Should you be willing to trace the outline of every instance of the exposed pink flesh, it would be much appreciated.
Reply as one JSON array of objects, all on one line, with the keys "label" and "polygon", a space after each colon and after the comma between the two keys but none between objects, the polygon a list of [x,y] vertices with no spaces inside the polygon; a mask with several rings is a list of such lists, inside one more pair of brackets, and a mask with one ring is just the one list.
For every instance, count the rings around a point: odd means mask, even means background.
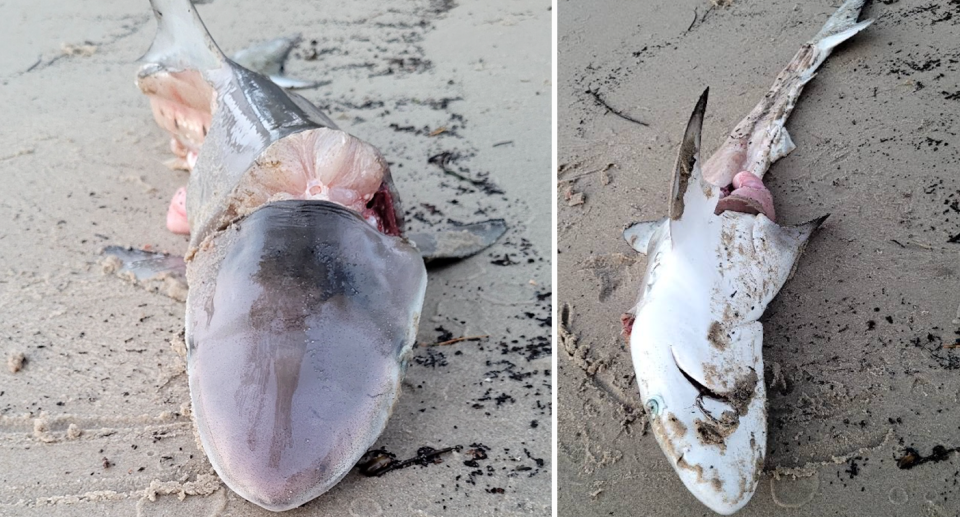
[{"label": "exposed pink flesh", "polygon": [[[376,149],[364,142],[338,130],[319,128],[291,135],[269,146],[236,190],[230,211],[237,215],[247,215],[264,203],[281,199],[313,199],[330,201],[354,210],[385,234],[396,235],[400,233],[391,193],[384,180],[389,174],[385,161]],[[170,147],[176,157],[170,164],[174,168],[192,171],[211,122],[215,93],[197,70],[178,72],[160,72],[138,78],[138,84],[143,92],[148,95],[156,122],[172,135]],[[167,228],[174,233],[190,234],[185,211],[185,189],[179,189],[171,201],[167,216]]]},{"label": "exposed pink flesh", "polygon": [[386,174],[386,164],[379,152],[368,144],[342,131],[322,128],[297,133],[272,144],[257,161],[282,175],[271,174],[276,191],[286,192],[309,199],[319,199],[331,201],[361,213],[380,187]]},{"label": "exposed pink flesh", "polygon": [[733,191],[728,195],[721,197],[717,204],[715,213],[718,215],[727,210],[750,214],[763,213],[770,221],[775,221],[775,211],[771,192],[763,184],[762,180],[751,172],[743,171],[733,177]]},{"label": "exposed pink flesh", "polygon": [[176,137],[172,137],[170,143],[171,151],[175,154],[175,158],[165,161],[165,165],[174,170],[183,170],[191,173],[195,166],[198,158],[198,153],[185,147]]},{"label": "exposed pink flesh", "polygon": [[635,314],[628,312],[621,315],[622,334],[626,336],[627,342],[629,343],[630,338],[635,320]]},{"label": "exposed pink flesh", "polygon": [[387,235],[399,236],[401,232],[399,226],[400,226],[396,213],[392,194],[386,182],[383,182],[378,190],[375,194],[362,214],[368,220],[371,216],[375,218],[378,230]]},{"label": "exposed pink flesh", "polygon": [[815,44],[809,43],[804,45],[777,77],[769,92],[734,129],[723,144],[703,165],[704,178],[714,185],[722,187],[731,183],[733,177],[740,171],[749,171],[759,178],[763,177],[772,163],[783,156],[780,151],[775,151],[785,122],[793,110],[805,84],[809,81],[823,51]]},{"label": "exposed pink flesh", "polygon": [[189,149],[182,144],[176,137],[172,137],[170,142],[170,146],[171,150],[178,158],[185,159],[189,151]]},{"label": "exposed pink flesh", "polygon": [[168,230],[174,233],[188,235],[190,231],[186,213],[186,187],[180,187],[173,196],[170,202],[166,219],[166,223]]},{"label": "exposed pink flesh", "polygon": [[159,126],[170,133],[175,141],[171,143],[172,152],[180,158],[188,161],[188,152],[198,153],[211,123],[212,113],[212,104],[215,98],[215,93],[198,71],[193,70],[180,72],[162,72],[138,78],[138,85],[149,98],[154,117]]},{"label": "exposed pink flesh", "polygon": [[738,172],[744,170],[748,164],[748,145],[746,139],[731,137],[707,160],[702,169],[704,179],[710,183],[719,187],[723,187],[731,184],[733,179]]},{"label": "exposed pink flesh", "polygon": [[368,206],[382,187],[389,173],[385,160],[374,147],[339,130],[320,128],[295,133],[273,143],[264,151],[242,178],[228,201],[227,213],[244,216],[268,202],[283,199],[308,199],[330,201],[355,211],[376,226],[378,222],[373,219],[374,214]]},{"label": "exposed pink flesh", "polygon": [[[383,234],[397,236],[401,234],[400,226],[395,209],[393,195],[386,182],[383,182],[378,190],[372,197],[367,206],[360,210],[360,215]],[[166,222],[168,230],[177,234],[190,235],[190,230],[186,210],[186,187],[181,187],[176,191],[169,204]]]}]

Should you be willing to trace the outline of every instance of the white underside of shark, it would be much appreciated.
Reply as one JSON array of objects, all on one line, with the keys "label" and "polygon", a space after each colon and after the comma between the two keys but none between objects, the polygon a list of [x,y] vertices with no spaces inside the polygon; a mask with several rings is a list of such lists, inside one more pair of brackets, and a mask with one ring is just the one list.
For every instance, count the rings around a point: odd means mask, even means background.
[{"label": "white underside of shark", "polygon": [[661,220],[636,224],[624,230],[624,237],[633,248],[649,258],[636,308],[625,319],[638,385],[654,435],[684,484],[697,498],[715,512],[728,515],[742,508],[750,499],[761,476],[766,450],[766,400],[762,356],[763,330],[759,318],[793,272],[807,241],[827,216],[796,226],[780,226],[763,214],[718,209],[718,203],[735,174],[745,170],[760,179],[772,163],[796,148],[783,126],[803,88],[833,49],[871,23],[856,23],[864,0],[848,0],[810,43],[804,45],[754,111],[740,123],[720,149],[704,165],[700,158],[700,134],[708,93],[703,93],[686,129],[675,169],[669,216]]}]

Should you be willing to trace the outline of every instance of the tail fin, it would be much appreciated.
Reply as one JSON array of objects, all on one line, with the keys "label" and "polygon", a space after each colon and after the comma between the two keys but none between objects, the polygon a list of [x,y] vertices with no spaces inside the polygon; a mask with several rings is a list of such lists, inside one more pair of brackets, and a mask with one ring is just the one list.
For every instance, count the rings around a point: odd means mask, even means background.
[{"label": "tail fin", "polygon": [[185,70],[189,69],[208,70],[220,67],[224,59],[224,55],[209,34],[190,0],[151,0],[151,5],[158,24],[158,30],[150,49],[139,61],[159,64],[170,70]]},{"label": "tail fin", "polygon": [[818,45],[822,50],[831,49],[872,23],[872,19],[861,22],[857,21],[865,4],[865,0],[847,0],[827,21],[819,33],[810,42]]},{"label": "tail fin", "polygon": [[761,178],[773,163],[796,148],[784,126],[806,84],[815,77],[817,70],[836,47],[870,25],[872,21],[856,22],[866,0],[846,0],[813,39],[802,47],[790,62],[777,77],[769,92],[745,119],[739,123],[720,149],[705,163],[704,172],[706,179],[713,184],[722,187],[728,186],[739,171],[748,171]]},{"label": "tail fin", "polygon": [[809,72],[812,76],[815,71],[831,53],[833,49],[871,24],[873,20],[868,20],[857,23],[858,18],[866,0],[847,0],[827,21],[821,30],[809,43],[818,49],[817,59],[809,68]]}]

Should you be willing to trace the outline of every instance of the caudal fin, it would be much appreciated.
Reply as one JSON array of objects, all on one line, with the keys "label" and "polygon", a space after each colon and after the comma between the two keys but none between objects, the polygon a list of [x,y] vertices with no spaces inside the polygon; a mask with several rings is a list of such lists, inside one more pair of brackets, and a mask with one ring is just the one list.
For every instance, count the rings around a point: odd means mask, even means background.
[{"label": "caudal fin", "polygon": [[224,55],[209,34],[190,0],[151,0],[151,6],[158,24],[157,33],[149,50],[139,61],[146,63],[156,63],[169,70],[208,70],[220,67],[224,59]]},{"label": "caudal fin", "polygon": [[847,0],[828,20],[820,31],[810,42],[818,45],[822,50],[831,49],[838,45],[872,23],[872,20],[857,22],[866,0]]},{"label": "caudal fin", "polygon": [[796,104],[805,85],[816,76],[816,71],[836,47],[871,24],[871,20],[861,22],[857,21],[866,0],[847,0],[830,18],[814,38],[802,47],[790,62],[777,77],[769,92],[745,119],[740,122],[721,147],[704,165],[704,175],[712,184],[722,187],[729,185],[736,174],[742,171],[749,171],[761,179],[771,164],[793,151],[795,146],[784,125]]},{"label": "caudal fin", "polygon": [[858,22],[859,16],[866,0],[847,0],[828,20],[818,34],[809,43],[817,48],[817,60],[808,67],[809,78],[807,80],[811,79],[817,69],[836,47],[870,25],[873,20]]}]

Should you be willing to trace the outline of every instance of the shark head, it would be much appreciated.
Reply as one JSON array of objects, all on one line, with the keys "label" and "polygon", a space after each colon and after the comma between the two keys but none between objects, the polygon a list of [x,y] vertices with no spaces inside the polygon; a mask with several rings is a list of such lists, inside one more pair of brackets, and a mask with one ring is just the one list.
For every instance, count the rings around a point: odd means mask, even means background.
[{"label": "shark head", "polygon": [[419,253],[402,238],[382,234],[354,212],[330,202],[294,200],[268,204],[204,242],[187,269],[191,287],[187,302],[188,377],[195,416],[203,448],[223,481],[239,495],[267,509],[277,511],[294,508],[324,493],[346,475],[382,432],[398,395],[406,358],[414,342],[426,284],[426,271]]},{"label": "shark head", "polygon": [[[630,343],[641,396],[648,416],[652,433],[682,482],[697,499],[717,513],[729,515],[743,507],[750,500],[762,473],[766,444],[766,415],[762,365],[760,361],[761,330],[759,322],[733,330],[728,339],[729,350],[703,353],[708,347],[693,348],[689,346],[699,340],[709,347],[709,330],[694,324],[682,330],[672,331],[654,328],[654,321],[667,316],[655,310],[641,312],[634,329],[635,342]],[[663,346],[650,346],[657,342],[670,344]]]}]

